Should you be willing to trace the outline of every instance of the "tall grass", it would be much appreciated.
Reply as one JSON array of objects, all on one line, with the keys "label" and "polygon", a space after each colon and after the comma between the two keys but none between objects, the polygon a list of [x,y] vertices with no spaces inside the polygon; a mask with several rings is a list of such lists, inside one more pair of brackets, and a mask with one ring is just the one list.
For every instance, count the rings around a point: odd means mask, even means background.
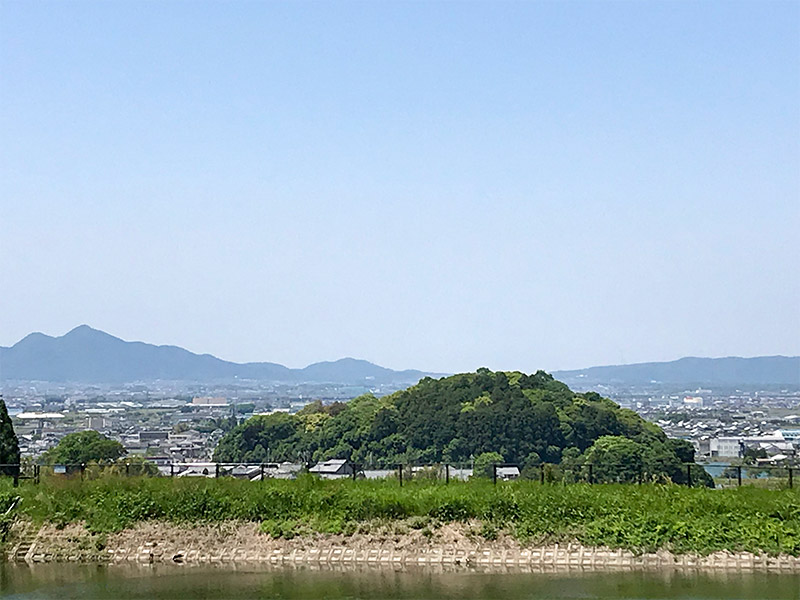
[{"label": "tall grass", "polygon": [[257,483],[231,479],[120,478],[110,476],[91,481],[45,480],[39,486],[27,482],[15,490],[6,482],[0,482],[0,506],[15,493],[24,497],[18,510],[36,521],[61,524],[83,520],[92,531],[113,532],[145,520],[160,520],[178,523],[215,522],[234,520],[261,522],[272,535],[293,535],[299,522],[316,531],[338,533],[355,531],[354,524],[376,521],[406,521],[436,525],[449,522],[483,522],[483,533],[488,537],[503,529],[524,543],[577,541],[585,544],[648,551],[664,548],[677,552],[746,551],[800,555],[800,493],[796,490],[767,490],[745,487],[739,489],[717,490],[669,485],[628,485],[544,484],[526,481],[500,483],[496,486],[483,481],[441,483],[408,482],[401,488],[396,481],[325,481],[307,476],[294,481],[272,480]]}]

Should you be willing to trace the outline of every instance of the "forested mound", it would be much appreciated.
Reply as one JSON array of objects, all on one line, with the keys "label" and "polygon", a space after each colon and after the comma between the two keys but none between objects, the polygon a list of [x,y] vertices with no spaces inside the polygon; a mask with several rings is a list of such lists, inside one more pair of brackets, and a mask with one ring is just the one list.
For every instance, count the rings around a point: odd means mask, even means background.
[{"label": "forested mound", "polygon": [[[657,426],[593,392],[577,394],[542,370],[532,375],[481,370],[439,379],[424,378],[415,386],[380,399],[367,394],[346,403],[312,403],[295,415],[281,414],[254,417],[225,434],[215,452],[215,460],[226,462],[280,460],[318,461],[330,458],[341,458],[376,467],[408,463],[422,464],[467,462],[485,453],[494,453],[498,460],[530,467],[542,463],[578,465],[587,461],[598,465],[597,476],[603,477],[602,465],[625,465],[628,480],[634,473],[668,477],[676,482],[684,482],[685,474],[682,463],[694,461],[692,445],[678,440],[669,440]],[[607,478],[620,479],[618,472],[610,468]]]}]

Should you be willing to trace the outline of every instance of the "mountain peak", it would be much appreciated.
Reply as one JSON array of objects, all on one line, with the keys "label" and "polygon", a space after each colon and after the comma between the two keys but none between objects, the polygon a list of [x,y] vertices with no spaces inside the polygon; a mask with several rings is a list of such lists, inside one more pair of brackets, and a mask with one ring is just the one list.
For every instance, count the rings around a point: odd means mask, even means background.
[{"label": "mountain peak", "polygon": [[305,368],[321,365],[355,366],[360,365],[364,365],[377,366],[369,361],[362,359],[358,359],[351,357],[346,357],[331,361],[322,361],[314,363]]},{"label": "mountain peak", "polygon": [[86,324],[81,324],[68,332],[61,337],[71,337],[80,335],[81,336],[100,334],[106,336],[110,335],[100,330],[93,328]]},{"label": "mountain peak", "polygon": [[430,374],[413,371],[396,372],[363,360],[348,357],[334,362],[317,363],[303,369],[291,369],[275,363],[254,363],[240,364],[224,361],[207,354],[199,355],[175,346],[156,346],[142,342],[129,342],[82,323],[59,338],[38,333],[30,335],[11,348],[0,348],[0,363],[3,379],[88,382],[125,382],[155,380],[207,381],[233,378],[284,382],[295,381],[338,383],[392,382],[415,383],[422,377]]},{"label": "mountain peak", "polygon": [[15,344],[11,347],[17,347],[21,348],[32,344],[36,344],[42,341],[46,340],[50,340],[55,339],[41,332],[32,332],[20,340]]},{"label": "mountain peak", "polygon": [[74,328],[56,340],[60,341],[64,345],[70,347],[78,346],[84,348],[96,348],[100,353],[102,348],[123,345],[129,343],[106,332],[93,328],[85,323]]}]

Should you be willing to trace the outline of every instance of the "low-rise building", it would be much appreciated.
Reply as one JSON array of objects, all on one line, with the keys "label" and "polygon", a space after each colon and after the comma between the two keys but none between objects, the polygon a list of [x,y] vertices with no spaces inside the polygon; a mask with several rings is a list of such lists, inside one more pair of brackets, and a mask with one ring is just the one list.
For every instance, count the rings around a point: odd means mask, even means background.
[{"label": "low-rise building", "polygon": [[516,466],[497,466],[496,469],[496,476],[498,480],[505,481],[514,480],[519,479],[520,475],[520,469]]},{"label": "low-rise building", "polygon": [[723,457],[738,458],[742,456],[744,449],[741,437],[719,437],[709,440],[709,445],[710,455],[713,457]]},{"label": "low-rise building", "polygon": [[351,477],[354,472],[352,464],[345,459],[331,459],[317,464],[309,469],[310,473],[316,474],[323,478],[329,479],[347,477]]},{"label": "low-rise building", "polygon": [[191,406],[198,407],[228,407],[228,402],[225,397],[194,397],[191,402]]}]

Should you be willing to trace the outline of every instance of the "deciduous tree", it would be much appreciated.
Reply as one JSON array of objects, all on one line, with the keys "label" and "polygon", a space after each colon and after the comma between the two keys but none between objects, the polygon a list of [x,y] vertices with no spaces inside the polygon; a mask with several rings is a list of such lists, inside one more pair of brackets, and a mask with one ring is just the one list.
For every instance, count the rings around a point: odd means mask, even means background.
[{"label": "deciduous tree", "polygon": [[94,430],[87,430],[66,435],[56,446],[45,453],[42,457],[43,464],[58,464],[71,465],[86,464],[92,462],[113,462],[127,453],[124,447],[119,443]]}]

